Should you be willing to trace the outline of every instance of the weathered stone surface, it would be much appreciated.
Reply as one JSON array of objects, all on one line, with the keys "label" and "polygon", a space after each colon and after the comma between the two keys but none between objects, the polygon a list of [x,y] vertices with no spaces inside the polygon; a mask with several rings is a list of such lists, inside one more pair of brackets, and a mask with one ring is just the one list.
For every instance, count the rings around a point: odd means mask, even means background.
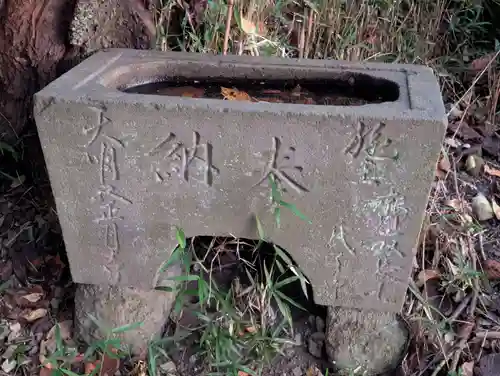
[{"label": "weathered stone surface", "polygon": [[[220,56],[114,49],[97,53],[52,83],[36,95],[36,119],[70,261],[74,280],[80,283],[105,283],[149,288],[158,282],[157,269],[175,245],[175,225],[183,228],[187,236],[212,235],[258,238],[255,216],[259,216],[269,238],[290,252],[312,282],[316,302],[322,304],[398,311],[402,305],[416,241],[445,129],[445,114],[437,83],[430,69],[417,66],[353,63],[330,61]],[[336,77],[354,93],[361,85],[370,96],[389,87],[397,100],[356,106],[328,106],[297,104],[243,102],[125,93],[118,89],[180,75],[200,80],[205,77],[259,79],[324,79]],[[274,176],[284,191],[283,200],[293,204],[312,221],[310,225],[283,207],[280,228],[275,225],[270,202],[269,176]]]},{"label": "weathered stone surface", "polygon": [[397,366],[406,350],[409,339],[409,334],[406,328],[394,313],[354,309],[347,309],[339,307],[328,307],[327,316],[326,351],[329,358],[339,371],[349,371],[361,367],[360,374],[366,372],[370,375],[378,375],[392,370]]},{"label": "weathered stone surface", "polygon": [[133,353],[138,354],[147,348],[148,341],[156,335],[161,335],[163,328],[166,323],[176,294],[154,290],[144,291],[138,289],[118,286],[105,286],[78,284],[75,298],[75,331],[81,338],[90,343],[97,339],[106,339],[105,335],[93,322],[87,314],[90,314],[97,318],[107,329],[117,328],[122,326],[141,322],[143,324],[138,328],[129,330],[117,335],[122,339],[122,344],[130,347]]}]

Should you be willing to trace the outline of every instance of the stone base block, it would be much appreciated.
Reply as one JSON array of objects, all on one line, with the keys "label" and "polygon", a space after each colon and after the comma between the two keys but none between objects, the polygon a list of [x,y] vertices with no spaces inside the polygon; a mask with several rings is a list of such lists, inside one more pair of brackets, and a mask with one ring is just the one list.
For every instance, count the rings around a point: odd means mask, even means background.
[{"label": "stone base block", "polygon": [[339,371],[349,372],[358,368],[358,372],[375,375],[387,372],[397,367],[406,352],[409,341],[409,331],[400,318],[393,313],[335,307],[328,307],[326,337],[326,351],[329,359]]},{"label": "stone base block", "polygon": [[128,346],[133,354],[138,354],[146,349],[149,341],[156,335],[161,333],[170,313],[172,305],[175,299],[175,294],[156,290],[146,291],[124,287],[79,284],[77,288],[75,299],[75,333],[88,343],[100,339],[104,339],[106,334],[101,332],[87,315],[90,314],[97,318],[106,328],[111,329],[138,322],[142,322],[141,327],[119,334],[124,346]]}]

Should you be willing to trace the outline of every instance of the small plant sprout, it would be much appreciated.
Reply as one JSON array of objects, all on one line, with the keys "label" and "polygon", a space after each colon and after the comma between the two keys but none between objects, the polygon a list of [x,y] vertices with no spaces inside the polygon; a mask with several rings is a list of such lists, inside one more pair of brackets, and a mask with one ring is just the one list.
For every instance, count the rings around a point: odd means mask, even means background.
[{"label": "small plant sprout", "polygon": [[122,340],[116,336],[122,333],[139,328],[142,324],[141,322],[129,324],[114,328],[108,328],[100,322],[97,318],[90,314],[88,314],[89,319],[99,328],[103,336],[103,339],[92,342],[86,350],[82,357],[77,348],[67,346],[63,340],[59,323],[55,327],[55,342],[56,346],[55,351],[46,358],[42,366],[51,369],[51,376],[60,376],[64,375],[71,376],[80,376],[71,370],[72,366],[75,362],[94,362],[95,366],[91,373],[85,376],[95,376],[100,375],[102,362],[95,362],[97,358],[102,360],[103,356],[113,359],[119,360],[128,356],[128,353],[122,344]]},{"label": "small plant sprout", "polygon": [[[184,338],[189,337],[193,332],[197,332],[196,341],[199,347],[199,355],[205,362],[211,375],[259,375],[265,365],[269,364],[276,355],[281,352],[284,345],[292,344],[293,322],[291,312],[291,307],[307,310],[282,291],[292,283],[300,282],[304,295],[308,295],[307,288],[308,281],[288,255],[280,247],[270,245],[264,241],[264,230],[261,223],[257,217],[257,225],[260,239],[254,245],[245,242],[245,251],[239,250],[235,255],[240,263],[243,273],[240,277],[234,278],[229,285],[218,283],[214,274],[214,265],[219,265],[220,254],[228,251],[218,251],[226,242],[216,247],[214,239],[201,249],[193,240],[187,241],[179,228],[177,234],[178,247],[171,257],[188,260],[184,265],[184,274],[180,277],[172,279],[176,284],[177,297],[175,307],[178,317],[187,308],[197,319],[196,328],[186,330],[180,335]],[[179,342],[179,331],[172,335],[158,340],[151,344],[149,349],[150,375],[156,375],[154,368],[162,354],[167,355],[168,349]],[[259,255],[265,245],[273,252],[267,262]],[[197,305],[190,304],[194,297]],[[173,264],[168,260],[167,265]],[[239,244],[240,240],[233,240]]]},{"label": "small plant sprout", "polygon": [[277,227],[280,228],[281,226],[281,209],[285,208],[291,211],[291,212],[302,220],[312,225],[312,221],[306,216],[293,204],[282,200],[282,190],[279,188],[279,184],[276,178],[272,173],[268,177],[269,182],[271,186],[271,201],[273,214]]}]

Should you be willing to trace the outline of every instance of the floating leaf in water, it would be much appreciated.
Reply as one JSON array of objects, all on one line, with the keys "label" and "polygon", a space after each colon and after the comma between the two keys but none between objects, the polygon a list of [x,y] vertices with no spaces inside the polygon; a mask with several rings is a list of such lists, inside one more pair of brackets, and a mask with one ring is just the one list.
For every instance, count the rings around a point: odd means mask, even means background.
[{"label": "floating leaf in water", "polygon": [[247,93],[243,91],[238,90],[234,88],[229,88],[221,87],[221,93],[224,98],[224,99],[228,100],[237,101],[253,101],[250,95]]}]

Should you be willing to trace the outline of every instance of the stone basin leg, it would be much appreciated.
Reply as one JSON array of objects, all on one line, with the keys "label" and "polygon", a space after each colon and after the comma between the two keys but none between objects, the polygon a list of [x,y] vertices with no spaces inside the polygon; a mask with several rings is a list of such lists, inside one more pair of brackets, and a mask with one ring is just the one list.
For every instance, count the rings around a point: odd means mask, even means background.
[{"label": "stone basin leg", "polygon": [[92,314],[109,329],[139,322],[143,323],[141,327],[117,335],[122,339],[122,344],[130,348],[132,354],[139,354],[147,349],[148,343],[155,335],[161,335],[175,299],[175,293],[153,290],[147,291],[127,287],[78,284],[75,299],[75,334],[90,344],[96,340],[105,339],[105,334],[100,331],[87,315]]},{"label": "stone basin leg", "polygon": [[409,340],[409,333],[406,327],[397,314],[393,312],[385,312],[346,308],[331,306],[327,310],[326,337],[326,352],[329,359],[338,371],[349,373],[359,367],[357,374],[377,375],[390,371],[397,367],[405,353]]}]

